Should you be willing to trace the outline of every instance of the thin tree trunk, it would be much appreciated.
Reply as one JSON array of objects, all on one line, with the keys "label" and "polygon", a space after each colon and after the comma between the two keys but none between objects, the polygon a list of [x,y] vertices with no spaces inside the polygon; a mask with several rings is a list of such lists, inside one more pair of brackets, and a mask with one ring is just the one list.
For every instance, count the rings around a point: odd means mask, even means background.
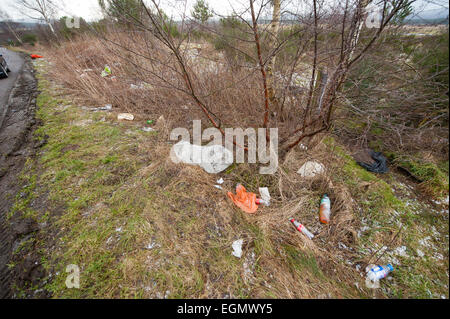
[{"label": "thin tree trunk", "polygon": [[[272,105],[272,109],[276,110],[277,112],[281,111],[279,109],[278,102],[276,98],[275,89],[275,83],[273,73],[275,67],[276,59],[275,53],[268,62],[267,65],[267,80],[269,100]],[[281,0],[273,0],[273,14],[270,29],[271,34],[269,47],[273,49],[277,46],[277,38],[279,30],[280,25],[281,11]]]},{"label": "thin tree trunk", "polygon": [[22,40],[19,38],[17,34],[6,20],[5,23],[9,30],[17,40],[20,44],[23,44]]}]

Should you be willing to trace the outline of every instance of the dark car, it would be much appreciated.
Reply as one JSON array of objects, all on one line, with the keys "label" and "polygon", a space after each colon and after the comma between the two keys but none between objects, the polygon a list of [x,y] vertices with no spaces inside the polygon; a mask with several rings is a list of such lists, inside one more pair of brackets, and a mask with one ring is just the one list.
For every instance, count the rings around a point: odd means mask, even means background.
[{"label": "dark car", "polygon": [[0,55],[0,78],[4,78],[8,77],[8,72],[10,72],[10,70],[5,59],[3,57],[1,53]]}]

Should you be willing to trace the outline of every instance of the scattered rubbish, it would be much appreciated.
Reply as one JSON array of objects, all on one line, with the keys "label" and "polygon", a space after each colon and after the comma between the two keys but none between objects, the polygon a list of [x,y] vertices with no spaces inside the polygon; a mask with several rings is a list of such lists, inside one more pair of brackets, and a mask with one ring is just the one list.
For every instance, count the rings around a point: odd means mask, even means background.
[{"label": "scattered rubbish", "polygon": [[375,283],[384,278],[388,276],[388,274],[394,270],[393,266],[390,264],[388,264],[384,266],[376,265],[370,265],[366,268],[367,274],[367,280],[372,281],[370,282]]},{"label": "scattered rubbish", "polygon": [[147,124],[150,125],[154,123],[154,121],[152,120],[147,120]]},{"label": "scattered rubbish", "polygon": [[102,77],[106,77],[110,75],[111,75],[112,72],[111,71],[110,67],[107,65],[105,65],[104,69],[101,74]]},{"label": "scattered rubbish", "polygon": [[222,190],[223,188],[219,185],[214,185],[215,188]]},{"label": "scattered rubbish", "polygon": [[249,192],[247,192],[244,186],[240,184],[237,184],[236,189],[236,195],[230,192],[227,193],[228,197],[233,201],[235,205],[242,209],[244,211],[248,213],[255,213],[258,208],[256,200],[256,194]]},{"label": "scattered rubbish", "polygon": [[30,56],[32,60],[33,59],[43,58],[43,56],[35,54],[31,54]]},{"label": "scattered rubbish", "polygon": [[239,240],[234,241],[232,245],[233,250],[232,255],[238,258],[241,258],[242,254],[242,251],[243,239],[239,239]]},{"label": "scattered rubbish", "polygon": [[307,161],[309,162],[304,163],[297,172],[299,174],[303,177],[311,178],[317,175],[318,174],[322,174],[324,171],[324,166],[320,163],[312,161]]},{"label": "scattered rubbish", "polygon": [[408,257],[408,255],[406,251],[406,246],[402,246],[398,247],[393,250],[393,254],[396,255],[403,257]]},{"label": "scattered rubbish", "polygon": [[88,68],[90,69],[85,69],[81,71],[85,73],[89,72],[93,72],[95,70]]},{"label": "scattered rubbish", "polygon": [[83,111],[84,110],[96,112],[99,111],[112,111],[112,105],[110,104],[108,104],[103,107],[90,107],[82,106]]},{"label": "scattered rubbish", "polygon": [[82,74],[78,77],[83,78],[87,76],[88,75],[84,73]]},{"label": "scattered rubbish", "polygon": [[309,148],[305,145],[301,143],[299,145],[299,149],[302,151],[307,151],[308,149]]},{"label": "scattered rubbish", "polygon": [[131,121],[134,120],[134,115],[129,113],[120,113],[117,118],[119,119],[117,120],[127,120]]},{"label": "scattered rubbish", "polygon": [[298,231],[304,234],[310,239],[314,238],[314,236],[304,225],[297,221],[293,218],[291,218],[290,221],[295,227]]},{"label": "scattered rubbish", "polygon": [[107,111],[112,111],[112,104],[107,104],[103,107],[96,108],[98,109],[96,110]]},{"label": "scattered rubbish", "polygon": [[135,84],[130,84],[130,89],[135,89],[133,90],[142,89],[140,90],[145,89],[152,89],[152,86],[149,84],[145,82],[143,82],[137,85]]},{"label": "scattered rubbish", "polygon": [[264,205],[266,206],[270,206],[270,201],[271,197],[269,191],[267,187],[260,187],[259,190],[259,194],[260,192],[261,199],[259,199],[259,202]]},{"label": "scattered rubbish", "polygon": [[220,185],[224,183],[224,182],[223,178],[221,178],[217,180],[216,183]]},{"label": "scattered rubbish", "polygon": [[207,146],[193,145],[186,141],[180,141],[173,146],[171,152],[172,161],[173,160],[177,162],[180,161],[187,164],[198,165],[207,172],[216,174],[223,171],[233,163],[233,153],[221,145],[213,145]]},{"label": "scattered rubbish", "polygon": [[156,130],[150,127],[144,127],[141,129],[145,132],[155,132]]},{"label": "scattered rubbish", "polygon": [[111,82],[112,81],[116,81],[117,80],[116,76],[111,76],[113,77],[110,77]]},{"label": "scattered rubbish", "polygon": [[328,224],[330,220],[331,210],[331,203],[329,197],[326,195],[328,194],[324,194],[320,202],[319,217],[320,222],[325,223],[323,224]]},{"label": "scattered rubbish", "polygon": [[387,161],[387,159],[379,152],[375,152],[372,150],[370,150],[370,156],[374,161],[373,163],[357,162],[358,164],[367,170],[371,172],[378,173],[384,173],[388,172]]}]

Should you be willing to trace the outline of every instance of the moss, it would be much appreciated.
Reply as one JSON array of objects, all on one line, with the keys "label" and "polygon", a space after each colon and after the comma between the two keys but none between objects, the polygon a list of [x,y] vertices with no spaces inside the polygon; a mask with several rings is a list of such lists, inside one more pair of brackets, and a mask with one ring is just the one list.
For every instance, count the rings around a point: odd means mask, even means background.
[{"label": "moss", "polygon": [[[411,157],[403,156],[397,156],[392,154],[391,157],[393,157],[396,165],[405,169],[409,172],[415,177],[422,182],[422,186],[425,191],[429,194],[437,198],[439,198],[448,195],[449,189],[449,180],[448,173],[443,172],[436,164],[417,159],[412,159]],[[448,166],[448,160],[447,162],[447,168]]]}]

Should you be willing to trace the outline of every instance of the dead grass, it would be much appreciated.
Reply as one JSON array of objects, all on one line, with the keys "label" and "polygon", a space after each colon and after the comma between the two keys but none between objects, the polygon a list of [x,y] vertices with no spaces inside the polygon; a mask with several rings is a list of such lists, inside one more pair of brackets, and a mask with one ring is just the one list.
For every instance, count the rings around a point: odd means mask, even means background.
[{"label": "dead grass", "polygon": [[[373,291],[364,287],[364,279],[355,266],[364,267],[371,260],[374,247],[385,245],[401,245],[403,237],[391,242],[398,228],[391,220],[393,210],[406,207],[394,195],[389,184],[358,167],[345,150],[328,139],[317,138],[316,146],[305,152],[295,149],[288,153],[276,174],[270,176],[258,175],[256,166],[245,164],[233,165],[218,176],[208,175],[201,168],[172,163],[169,158],[168,134],[173,127],[188,123],[199,114],[194,111],[182,111],[187,103],[183,95],[159,87],[154,77],[131,78],[140,71],[128,69],[129,64],[116,58],[97,40],[87,38],[45,54],[51,65],[41,66],[39,116],[44,124],[38,133],[51,136],[38,161],[39,185],[48,189],[52,201],[65,206],[64,214],[56,219],[60,238],[55,247],[43,248],[47,269],[54,277],[48,287],[55,297],[113,298],[353,298],[373,296]],[[268,186],[273,199],[270,207],[261,207],[256,215],[248,215],[239,210],[227,199],[226,190],[232,191],[237,183],[242,183],[250,191],[257,192],[259,187]],[[221,92],[211,96],[211,103],[231,123],[255,103],[259,95],[251,91],[244,96]],[[326,168],[325,174],[312,179],[303,179],[296,173],[299,167],[308,160],[320,161]],[[77,263],[81,268],[81,290],[65,289],[65,266]],[[409,279],[394,287],[377,293],[376,298],[392,297],[392,289],[413,297],[417,278],[420,267],[413,272],[414,286]],[[318,221],[319,202],[323,193],[328,193],[332,203],[332,222],[327,226]],[[296,231],[289,221],[292,216],[317,235],[312,242]],[[166,120],[158,122],[158,132],[148,134],[141,130],[144,120],[159,118],[162,114]],[[138,119],[130,123],[117,123],[115,111],[132,111]],[[114,112],[108,113],[85,111],[80,105],[101,106],[113,102]],[[231,255],[231,245],[235,239],[244,239],[243,256],[240,260]],[[118,80],[113,81],[99,77],[104,64],[109,64]],[[367,235],[358,235],[364,219],[374,221],[373,232]],[[135,91],[128,86],[142,80],[152,87]],[[223,192],[213,187],[218,177],[224,177]],[[205,90],[211,90],[215,84],[205,73]],[[243,91],[254,87],[251,81],[238,88]],[[230,74],[219,74],[226,82]],[[401,220],[416,225],[406,216]],[[241,116],[241,124],[251,119]],[[92,72],[82,72],[87,68],[93,68]],[[241,110],[234,105],[243,105]]]}]

